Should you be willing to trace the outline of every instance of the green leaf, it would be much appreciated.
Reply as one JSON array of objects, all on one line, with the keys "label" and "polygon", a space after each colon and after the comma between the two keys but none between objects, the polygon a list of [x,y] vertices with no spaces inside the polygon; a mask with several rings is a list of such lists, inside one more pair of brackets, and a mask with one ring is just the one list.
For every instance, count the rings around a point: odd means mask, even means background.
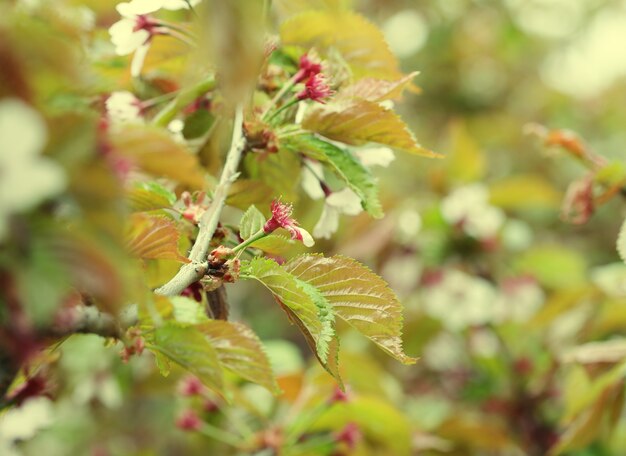
[{"label": "green leaf", "polygon": [[198,109],[186,118],[182,133],[185,139],[193,139],[198,138],[207,132],[211,127],[215,121],[215,118],[211,112],[205,109]]},{"label": "green leaf", "polygon": [[264,225],[266,221],[266,217],[252,204],[244,214],[241,220],[240,225],[240,235],[242,239],[246,240],[261,230],[262,230]]},{"label": "green leaf", "polygon": [[142,212],[156,210],[171,207],[176,200],[176,195],[169,190],[155,182],[138,182],[128,191],[127,196],[132,211],[137,212]]},{"label": "green leaf", "polygon": [[204,383],[220,394],[224,394],[224,368],[246,380],[259,384],[274,392],[279,392],[269,361],[257,336],[245,325],[226,321],[205,319],[201,324],[187,325],[170,322],[155,330],[150,341],[153,346],[149,348],[163,356],[159,360],[160,369],[168,370],[167,362],[164,362],[163,357],[169,359],[195,375]]},{"label": "green leaf", "polygon": [[295,202],[299,195],[297,188],[298,181],[295,177],[298,175],[300,168],[300,158],[294,154],[279,149],[278,153],[274,153],[270,154],[265,157],[260,157],[259,154],[247,154],[244,160],[245,167],[251,178],[255,179],[260,181],[273,190],[272,194],[281,196],[288,201]]},{"label": "green leaf", "polygon": [[525,273],[533,275],[542,285],[554,289],[563,289],[574,288],[582,285],[586,283],[586,277],[587,263],[585,259],[578,251],[560,246],[556,245],[545,245],[543,246],[536,246],[527,251],[518,258],[515,265],[517,270],[521,273]]},{"label": "green leaf", "polygon": [[187,258],[180,254],[178,250],[179,232],[174,222],[164,217],[158,216],[152,216],[142,213],[137,213],[131,215],[130,222],[130,226],[126,236],[128,249],[131,254],[139,258],[150,259],[166,259],[177,260],[183,262],[189,262]]},{"label": "green leaf", "polygon": [[280,390],[277,384],[268,358],[264,350],[261,342],[253,331],[245,325],[221,320],[210,320],[195,327],[206,336],[216,351],[221,365],[232,372],[247,380],[260,385],[278,394]]},{"label": "green leaf", "polygon": [[390,289],[384,280],[355,260],[341,256],[326,258],[319,255],[302,255],[288,262],[285,267],[293,276],[314,286],[332,306],[337,317],[341,318],[375,343],[388,354],[405,364],[413,364],[416,360],[406,355],[403,350],[401,337],[402,327],[402,307],[394,292]]},{"label": "green leaf", "polygon": [[390,50],[381,31],[365,18],[355,13],[347,11],[308,11],[297,15],[287,20],[281,25],[280,32],[281,41],[285,44],[297,45],[307,48],[315,47],[319,51],[328,55],[337,50],[350,67],[355,80],[365,77],[372,77],[380,79],[394,81],[400,79],[403,75],[399,70],[397,60]]},{"label": "green leaf", "polygon": [[375,179],[367,169],[349,152],[338,147],[311,134],[303,134],[284,138],[280,143],[288,149],[297,153],[302,153],[312,158],[323,162],[329,165],[361,199],[363,208],[375,218],[381,218],[383,214],[380,202],[378,198],[378,187]]},{"label": "green leaf", "polygon": [[173,308],[173,316],[177,322],[185,324],[197,324],[206,322],[208,318],[202,305],[194,299],[183,296],[175,296],[169,298]]},{"label": "green leaf", "polygon": [[250,247],[256,248],[272,255],[283,255],[287,253],[297,246],[297,242],[286,236],[273,233],[252,243]]},{"label": "green leaf", "polygon": [[195,375],[205,384],[219,393],[223,394],[224,381],[222,367],[216,350],[203,333],[193,326],[184,326],[170,322],[161,327],[155,328],[153,338],[154,349],[169,359]]},{"label": "green leaf", "polygon": [[324,303],[318,301],[319,295],[310,296],[307,291],[311,293],[311,289],[305,286],[287,271],[272,260],[261,258],[256,258],[248,262],[241,262],[241,278],[255,278],[271,291],[291,319],[301,330],[322,365],[336,378],[340,381],[336,364],[336,358],[338,350],[338,342],[335,337],[329,340],[330,331],[334,332],[331,321],[322,309],[328,310]]},{"label": "green leaf", "polygon": [[340,100],[323,105],[316,106],[309,109],[302,123],[303,128],[320,134],[331,139],[354,145],[360,145],[370,143],[376,143],[389,146],[402,151],[428,157],[439,157],[439,155],[422,147],[416,140],[414,136],[402,119],[394,112],[381,106],[377,103],[360,99]]},{"label": "green leaf", "polygon": [[252,204],[257,204],[263,206],[266,204],[269,206],[274,194],[272,187],[258,180],[238,179],[231,185],[226,202],[228,205],[245,210]]}]

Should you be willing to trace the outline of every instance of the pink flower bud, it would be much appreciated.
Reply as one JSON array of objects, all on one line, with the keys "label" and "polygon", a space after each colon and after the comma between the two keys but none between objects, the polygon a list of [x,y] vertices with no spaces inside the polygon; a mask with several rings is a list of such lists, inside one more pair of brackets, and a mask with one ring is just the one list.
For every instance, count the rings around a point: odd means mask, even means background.
[{"label": "pink flower bud", "polygon": [[342,442],[347,445],[350,450],[353,450],[358,442],[362,439],[362,435],[360,430],[357,424],[351,422],[346,425],[335,437],[335,442]]},{"label": "pink flower bud", "polygon": [[310,247],[315,244],[311,235],[304,229],[298,226],[298,222],[294,219],[291,216],[293,210],[292,205],[283,203],[278,200],[274,200],[271,205],[272,216],[265,224],[263,228],[264,232],[269,234],[279,228],[283,228],[290,232],[292,239],[302,241],[305,246]]},{"label": "pink flower bud", "polygon": [[322,69],[322,64],[312,59],[306,54],[303,54],[300,59],[298,72],[294,75],[294,79],[295,83],[299,83],[304,81],[320,73]]},{"label": "pink flower bud", "polygon": [[179,393],[183,396],[190,397],[200,395],[204,392],[204,386],[198,378],[194,376],[187,376],[183,378],[179,384]]},{"label": "pink flower bud", "polygon": [[297,100],[302,100],[309,99],[320,103],[325,104],[325,99],[329,97],[334,93],[326,82],[325,77],[321,74],[316,74],[308,79],[302,92],[297,95]]},{"label": "pink flower bud", "polygon": [[183,411],[176,420],[176,427],[184,431],[196,431],[200,429],[202,425],[202,421],[198,415],[192,409],[188,409]]}]

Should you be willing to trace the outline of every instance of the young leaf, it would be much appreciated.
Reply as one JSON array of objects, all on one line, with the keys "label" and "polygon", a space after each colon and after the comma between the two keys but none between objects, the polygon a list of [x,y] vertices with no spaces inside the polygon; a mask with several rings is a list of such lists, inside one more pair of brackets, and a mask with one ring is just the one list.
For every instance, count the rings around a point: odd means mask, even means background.
[{"label": "young leaf", "polygon": [[297,245],[297,241],[283,235],[273,233],[252,243],[251,247],[261,250],[272,255],[283,255],[287,253]]},{"label": "young leaf", "polygon": [[266,217],[252,204],[244,214],[241,220],[240,225],[240,235],[242,239],[246,240],[256,233],[262,229],[266,221]]},{"label": "young leaf", "polygon": [[349,101],[343,100],[323,106],[316,106],[308,111],[301,125],[306,129],[312,131],[331,139],[349,144],[358,145],[369,143],[376,143],[386,145],[407,152],[428,157],[439,157],[439,155],[422,147],[417,141],[404,122],[398,115],[374,102],[358,99],[354,99]]},{"label": "young leaf", "polygon": [[331,166],[332,168],[361,199],[363,208],[373,217],[378,218],[384,216],[378,197],[378,189],[375,178],[371,174],[354,156],[347,151],[340,148],[311,134],[303,134],[284,138],[281,143],[288,149],[298,153],[302,153],[312,158],[323,162]]},{"label": "young leaf", "polygon": [[143,126],[129,125],[124,126],[123,130],[115,134],[111,139],[117,153],[129,159],[144,171],[158,177],[167,177],[196,189],[202,189],[205,185],[205,179],[200,165],[196,156],[187,151],[184,146],[173,140],[170,135],[156,128]]},{"label": "young leaf", "polygon": [[373,78],[364,78],[343,89],[336,95],[335,99],[344,99],[357,98],[373,102],[379,102],[391,99],[399,99],[403,92],[419,72],[413,72],[399,79],[391,81]]},{"label": "young leaf", "polygon": [[269,390],[276,393],[280,392],[277,384],[268,358],[264,351],[261,342],[253,331],[243,324],[217,320],[210,320],[195,327],[206,336],[216,351],[221,364],[225,368],[245,379],[263,386]]},{"label": "young leaf", "polygon": [[314,300],[301,285],[299,281],[274,261],[262,258],[256,258],[248,262],[241,262],[241,278],[255,278],[271,291],[283,306],[290,310],[301,323],[300,328],[314,340],[316,354],[324,364],[327,360],[329,351],[328,342],[328,333],[334,334],[333,322],[326,318],[322,320],[322,312]]},{"label": "young leaf", "polygon": [[365,77],[396,81],[404,75],[399,71],[397,60],[390,50],[381,31],[366,19],[356,13],[345,11],[308,11],[297,15],[285,21],[280,28],[281,41],[285,44],[299,45],[307,48],[314,47],[323,52],[337,50],[349,65],[355,80]]},{"label": "young leaf", "polygon": [[195,375],[204,383],[222,395],[224,383],[223,373],[217,351],[209,342],[205,335],[193,326],[184,326],[170,322],[154,330],[153,341],[154,349],[169,359]]},{"label": "young leaf", "polygon": [[163,217],[153,216],[141,213],[131,215],[130,226],[127,235],[127,247],[130,253],[137,257],[147,259],[170,259],[185,262],[190,261],[179,253],[178,248],[179,233],[174,222]]},{"label": "young leaf", "polygon": [[127,192],[127,196],[131,210],[135,212],[142,212],[156,210],[171,207],[176,200],[175,194],[155,182],[149,182],[145,183],[137,183]]},{"label": "young leaf", "polygon": [[416,360],[406,355],[403,350],[401,337],[402,327],[402,307],[396,296],[383,279],[355,260],[341,256],[326,258],[319,255],[302,255],[287,263],[285,269],[299,279],[307,282],[315,287],[334,308],[335,315],[344,320],[375,343],[387,353],[405,364],[413,364]]}]

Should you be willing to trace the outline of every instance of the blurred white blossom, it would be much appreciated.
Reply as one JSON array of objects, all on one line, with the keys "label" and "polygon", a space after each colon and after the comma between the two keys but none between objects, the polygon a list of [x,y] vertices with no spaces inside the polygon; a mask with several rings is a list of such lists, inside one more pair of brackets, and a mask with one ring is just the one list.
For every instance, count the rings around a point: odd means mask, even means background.
[{"label": "blurred white blossom", "polygon": [[327,197],[320,218],[313,231],[313,236],[319,238],[330,238],[333,233],[337,231],[338,227],[340,214],[353,215],[357,215],[362,211],[361,200],[352,190],[347,187],[338,192],[334,192]]},{"label": "blurred white blossom", "polygon": [[34,437],[38,431],[47,427],[54,423],[55,419],[52,402],[47,397],[37,397],[28,400],[18,407],[10,409],[0,416],[0,453],[4,456],[11,456],[21,454],[14,445],[18,441],[28,440]]},{"label": "blurred white blossom", "polygon": [[354,151],[354,155],[358,158],[362,165],[369,167],[375,166],[388,167],[391,162],[395,160],[395,155],[391,148],[385,147],[375,147],[371,148],[361,148]]},{"label": "blurred white blossom", "polygon": [[20,100],[16,99],[5,99],[0,104],[0,176],[0,238],[3,237],[7,227],[7,219],[10,214],[30,209],[47,198],[61,192],[66,187],[66,176],[63,169],[56,163],[50,159],[40,155],[47,141],[47,129],[44,121],[38,112]]},{"label": "blurred white blossom", "polygon": [[456,189],[442,201],[441,208],[442,215],[447,222],[453,225],[460,225],[467,234],[478,239],[488,239],[494,237],[498,232],[505,220],[504,214],[500,209],[490,205],[488,201],[489,197],[488,189],[484,185],[476,183]]},{"label": "blurred white blossom", "polygon": [[480,278],[471,276],[458,270],[449,270],[444,272],[442,278],[432,285],[424,289],[421,296],[424,310],[428,315],[439,320],[449,330],[460,330],[469,326],[484,324],[494,320],[494,306],[497,294],[493,286],[485,280]]},{"label": "blurred white blossom", "polygon": [[456,369],[464,364],[466,360],[464,356],[465,350],[464,344],[456,335],[445,332],[441,332],[429,342],[424,348],[422,353],[425,364],[431,369],[439,371],[450,371]]},{"label": "blurred white blossom", "polygon": [[530,320],[542,306],[546,298],[545,294],[543,290],[534,279],[523,277],[508,280],[502,287],[494,304],[494,315],[497,322],[511,321],[521,323]]},{"label": "blurred white blossom", "polygon": [[591,270],[590,276],[592,283],[609,296],[616,297],[626,297],[626,264],[622,263],[614,263],[598,267]]},{"label": "blurred white blossom", "polygon": [[127,91],[117,91],[112,93],[107,99],[105,103],[108,117],[113,124],[122,123],[140,123],[144,121],[141,115],[142,110],[141,105],[141,101],[133,94]]}]

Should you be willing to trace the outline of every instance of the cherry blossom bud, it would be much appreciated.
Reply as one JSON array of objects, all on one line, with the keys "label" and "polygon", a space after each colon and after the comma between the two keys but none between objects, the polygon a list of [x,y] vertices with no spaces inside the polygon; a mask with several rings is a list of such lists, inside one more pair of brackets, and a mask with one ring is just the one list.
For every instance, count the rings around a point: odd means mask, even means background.
[{"label": "cherry blossom bud", "polygon": [[309,99],[320,103],[325,104],[324,100],[334,94],[327,83],[325,77],[321,74],[316,74],[308,79],[303,90],[297,95],[297,100],[302,100]]},{"label": "cherry blossom bud", "polygon": [[331,397],[329,398],[328,403],[330,405],[337,403],[344,402],[348,402],[350,398],[347,392],[340,389],[339,387],[335,387],[335,388]]},{"label": "cherry blossom bud", "polygon": [[343,442],[351,450],[353,450],[358,442],[362,439],[362,434],[357,424],[352,422],[346,425],[335,437],[336,442]]},{"label": "cherry blossom bud", "polygon": [[304,81],[320,73],[322,69],[322,64],[314,60],[308,55],[304,53],[300,59],[298,72],[294,75],[294,79],[295,83],[299,83]]},{"label": "cherry blossom bud", "polygon": [[291,216],[293,209],[292,205],[283,203],[275,199],[271,204],[272,216],[265,224],[263,228],[264,232],[268,234],[279,228],[283,228],[290,232],[292,240],[293,239],[302,241],[305,246],[310,247],[314,245],[314,241],[311,235],[304,229],[298,226],[298,222],[294,220]]},{"label": "cherry blossom bud", "polygon": [[191,397],[200,395],[204,392],[205,388],[204,386],[198,378],[194,376],[186,376],[180,381],[178,389],[179,393],[183,396],[187,397]]},{"label": "cherry blossom bud", "polygon": [[192,409],[188,409],[183,411],[176,420],[176,427],[184,431],[196,431],[200,429],[202,425],[202,421],[198,415]]}]

